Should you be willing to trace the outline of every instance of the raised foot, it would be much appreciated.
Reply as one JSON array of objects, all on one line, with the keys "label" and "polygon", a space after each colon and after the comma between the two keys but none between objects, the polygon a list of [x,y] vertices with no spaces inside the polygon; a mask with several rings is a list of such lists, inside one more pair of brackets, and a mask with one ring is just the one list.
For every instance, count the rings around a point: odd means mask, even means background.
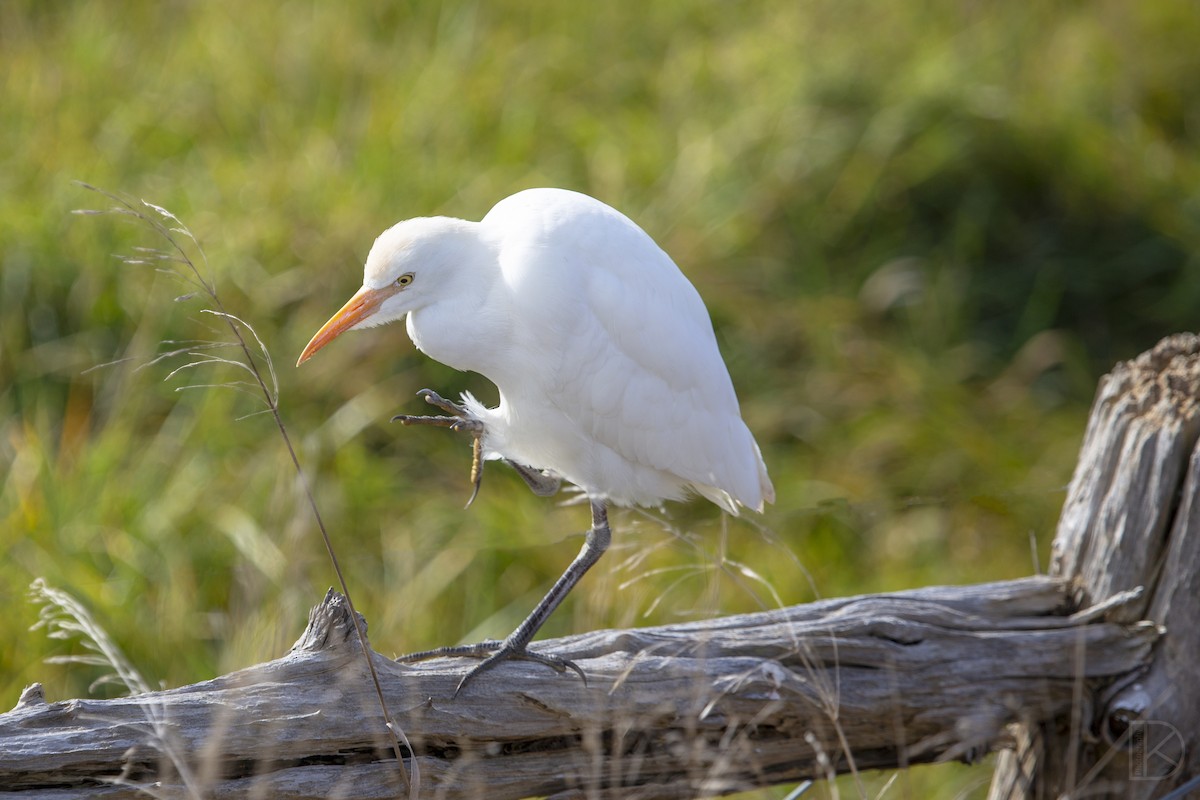
[{"label": "raised foot", "polygon": [[560,673],[570,670],[578,675],[586,687],[588,682],[585,673],[573,662],[567,659],[531,652],[523,647],[518,647],[505,641],[488,640],[475,644],[442,647],[401,656],[394,660],[399,663],[412,663],[442,657],[464,657],[479,658],[483,660],[462,677],[454,692],[455,697],[475,678],[508,660],[520,660],[536,662],[549,667]]},{"label": "raised foot", "polygon": [[[470,433],[473,437],[473,455],[471,473],[472,493],[465,506],[470,507],[479,493],[483,473],[482,442],[485,431],[485,424],[471,413],[464,405],[445,399],[430,389],[422,389],[417,394],[428,403],[446,412],[447,416],[395,415],[391,421],[409,425],[427,425]],[[502,460],[513,468],[535,494],[539,496],[552,496],[560,489],[561,479],[556,475],[517,463],[508,459]]]},{"label": "raised foot", "polygon": [[446,412],[450,416],[395,415],[391,422],[400,422],[404,425],[429,425],[467,432],[473,437],[470,479],[472,486],[472,492],[466,504],[468,508],[477,497],[480,489],[483,473],[483,448],[482,444],[485,428],[484,422],[471,414],[465,406],[445,399],[430,389],[422,389],[417,394],[430,404]]},{"label": "raised foot", "polygon": [[446,399],[430,389],[422,389],[416,394],[428,403],[446,412],[449,416],[396,415],[392,419],[393,423],[398,421],[405,425],[430,425],[464,431],[481,436],[484,429],[484,423],[477,418],[463,405]]}]

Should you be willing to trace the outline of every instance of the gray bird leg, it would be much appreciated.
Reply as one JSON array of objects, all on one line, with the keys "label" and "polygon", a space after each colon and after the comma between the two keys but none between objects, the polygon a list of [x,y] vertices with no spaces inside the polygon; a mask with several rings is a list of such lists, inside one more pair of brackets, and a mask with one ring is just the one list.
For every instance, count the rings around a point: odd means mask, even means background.
[{"label": "gray bird leg", "polygon": [[502,459],[505,463],[517,472],[534,494],[541,497],[552,496],[560,489],[562,481],[557,475],[532,468],[507,459]]},{"label": "gray bird leg", "polygon": [[592,524],[581,551],[545,596],[521,624],[503,641],[490,640],[471,645],[448,646],[402,656],[395,660],[401,663],[410,663],[440,657],[475,657],[484,659],[462,678],[455,692],[456,696],[472,680],[506,660],[513,659],[534,661],[551,667],[560,672],[570,669],[580,676],[586,686],[586,677],[580,668],[569,660],[530,652],[526,648],[537,632],[588,570],[597,562],[611,544],[611,531],[607,518],[607,502],[593,500],[591,504]]}]

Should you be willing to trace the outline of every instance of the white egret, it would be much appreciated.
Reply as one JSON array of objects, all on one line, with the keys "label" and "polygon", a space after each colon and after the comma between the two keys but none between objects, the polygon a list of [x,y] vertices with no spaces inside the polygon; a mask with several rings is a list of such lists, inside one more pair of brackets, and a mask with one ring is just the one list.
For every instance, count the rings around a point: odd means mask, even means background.
[{"label": "white egret", "polygon": [[476,438],[472,478],[477,491],[484,459],[501,459],[514,467],[537,494],[553,494],[562,479],[579,487],[591,501],[592,525],[581,552],[530,615],[505,640],[427,651],[400,660],[454,654],[485,658],[459,685],[512,656],[574,669],[571,663],[526,651],[538,629],[609,545],[608,505],[655,505],[696,492],[734,515],[741,506],[760,511],[775,495],[758,447],[744,421],[703,300],[670,258],[636,223],[596,199],[563,189],[530,189],[502,200],[479,222],[444,217],[416,218],[398,223],[377,238],[366,260],[362,288],[318,331],[300,355],[298,366],[346,330],[382,325],[406,316],[407,333],[419,351],[453,368],[480,373],[499,388],[500,405],[490,409],[465,392],[459,405],[424,389],[421,395],[450,416],[396,417],[407,424],[422,423],[469,431]]}]

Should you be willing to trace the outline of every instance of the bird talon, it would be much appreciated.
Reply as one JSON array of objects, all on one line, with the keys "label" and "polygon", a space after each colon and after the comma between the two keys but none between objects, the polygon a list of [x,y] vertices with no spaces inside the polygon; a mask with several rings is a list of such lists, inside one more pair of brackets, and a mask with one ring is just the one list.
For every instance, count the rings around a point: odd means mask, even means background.
[{"label": "bird talon", "polygon": [[588,685],[586,676],[580,667],[570,660],[531,652],[524,648],[518,649],[501,643],[497,644],[493,652],[463,676],[456,688],[454,695],[455,697],[470,683],[482,674],[509,660],[523,660],[541,664],[551,668],[561,674],[571,670],[579,676],[586,689]]},{"label": "bird talon", "polygon": [[404,425],[429,425],[446,428],[452,431],[465,432],[473,436],[470,478],[472,492],[464,508],[470,507],[478,495],[481,485],[484,463],[482,442],[486,427],[482,420],[476,417],[464,406],[445,399],[430,389],[422,389],[416,394],[428,403],[454,416],[395,415],[391,418],[392,422],[400,422]]},{"label": "bird talon", "polygon": [[432,390],[426,388],[418,391],[417,396],[422,398],[425,402],[438,408],[449,414],[467,421],[473,421],[474,417],[470,413],[465,406],[443,398],[437,393]]}]

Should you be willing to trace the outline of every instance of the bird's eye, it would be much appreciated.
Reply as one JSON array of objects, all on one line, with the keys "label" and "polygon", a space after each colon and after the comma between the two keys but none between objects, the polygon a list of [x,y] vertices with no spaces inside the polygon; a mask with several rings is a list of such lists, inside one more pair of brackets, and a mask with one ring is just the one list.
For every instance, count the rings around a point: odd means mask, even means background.
[{"label": "bird's eye", "polygon": [[398,287],[405,287],[409,285],[413,282],[414,277],[412,273],[405,273],[396,279],[395,284]]}]

